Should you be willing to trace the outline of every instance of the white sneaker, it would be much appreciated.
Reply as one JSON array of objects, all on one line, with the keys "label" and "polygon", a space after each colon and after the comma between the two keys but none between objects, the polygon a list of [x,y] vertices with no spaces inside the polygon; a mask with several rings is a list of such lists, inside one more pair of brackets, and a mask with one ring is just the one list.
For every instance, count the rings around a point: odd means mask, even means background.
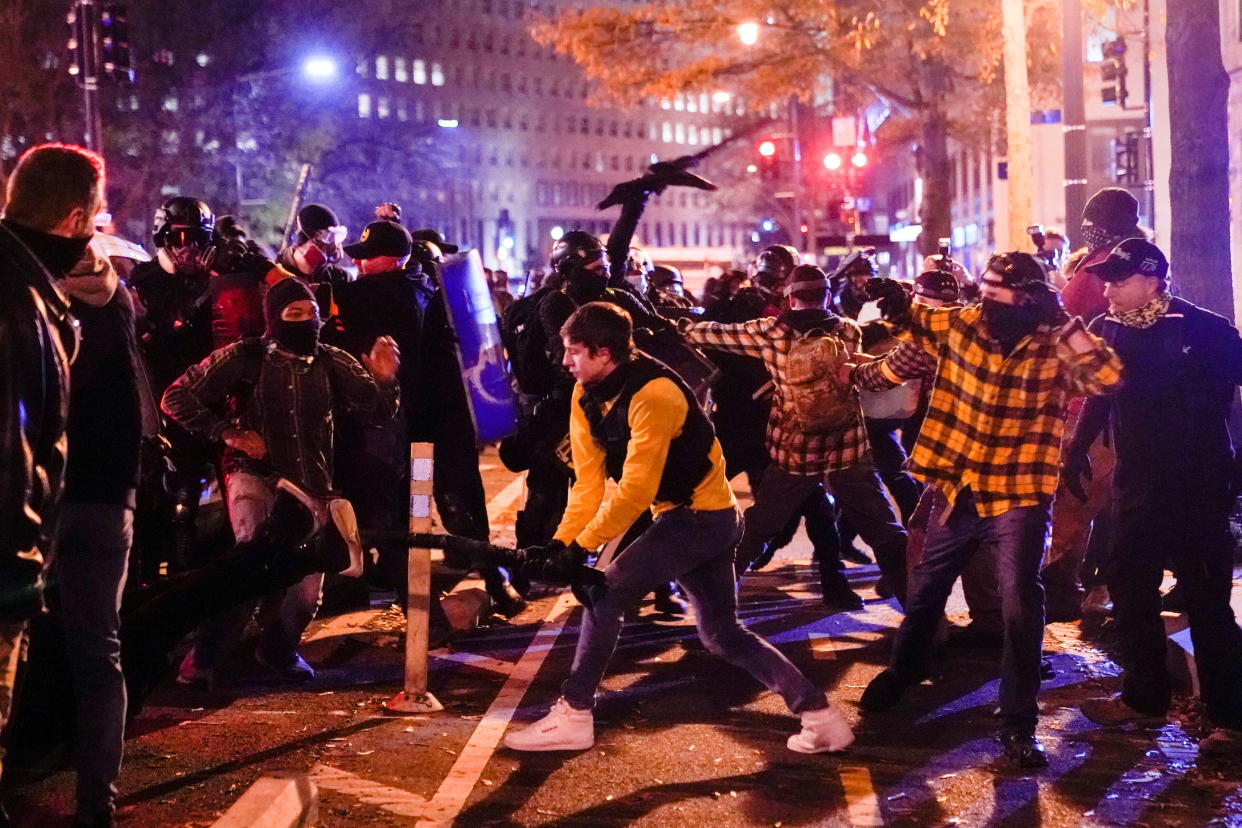
[{"label": "white sneaker", "polygon": [[586,750],[594,745],[593,715],[591,711],[574,709],[562,698],[556,701],[547,715],[522,730],[508,733],[502,744],[511,749],[521,751],[541,751]]},{"label": "white sneaker", "polygon": [[850,727],[837,711],[830,707],[801,713],[801,722],[802,730],[787,740],[787,748],[796,752],[809,754],[842,751],[854,742],[854,735]]}]

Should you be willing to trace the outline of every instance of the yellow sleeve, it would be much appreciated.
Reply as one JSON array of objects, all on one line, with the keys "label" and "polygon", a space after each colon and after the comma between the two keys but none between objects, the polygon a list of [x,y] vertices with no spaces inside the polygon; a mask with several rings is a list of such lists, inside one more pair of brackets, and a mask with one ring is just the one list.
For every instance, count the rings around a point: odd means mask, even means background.
[{"label": "yellow sleeve", "polygon": [[[574,539],[586,549],[597,548],[625,532],[642,513],[652,507],[664,469],[671,441],[683,428],[688,411],[688,404],[680,389],[672,381],[661,378],[652,381],[639,390],[631,400],[629,412],[630,438],[621,480],[615,493]],[[558,529],[557,538],[566,540]]]},{"label": "yellow sleeve", "polygon": [[603,500],[606,477],[604,453],[591,437],[588,422],[580,404],[583,388],[577,383],[572,394],[569,433],[575,477],[561,521],[554,535],[555,539],[567,544],[578,537],[598,512]]}]

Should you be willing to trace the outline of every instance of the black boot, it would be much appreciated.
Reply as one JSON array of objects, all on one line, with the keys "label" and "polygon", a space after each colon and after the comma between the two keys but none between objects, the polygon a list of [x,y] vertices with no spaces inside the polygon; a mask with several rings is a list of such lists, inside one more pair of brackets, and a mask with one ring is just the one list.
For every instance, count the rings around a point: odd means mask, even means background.
[{"label": "black boot", "polygon": [[1050,762],[1043,746],[1033,733],[1022,731],[1002,731],[999,736],[1006,758],[1017,768],[1027,770],[1038,770],[1046,768]]}]

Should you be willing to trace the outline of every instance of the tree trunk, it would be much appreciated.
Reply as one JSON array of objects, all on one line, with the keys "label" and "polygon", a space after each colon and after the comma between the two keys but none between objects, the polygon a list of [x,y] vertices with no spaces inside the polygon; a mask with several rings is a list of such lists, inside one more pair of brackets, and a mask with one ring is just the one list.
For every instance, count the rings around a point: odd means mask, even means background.
[{"label": "tree trunk", "polygon": [[952,226],[951,211],[952,189],[952,173],[947,140],[948,123],[944,112],[933,105],[921,113],[921,137],[920,174],[923,180],[923,188],[920,218],[922,229],[918,243],[919,252],[925,255],[937,253],[939,238],[951,236]]},{"label": "tree trunk", "polygon": [[1022,0],[1002,0],[1002,24],[1003,56],[1006,105],[1005,111],[1008,179],[1008,245],[1010,249],[1020,249],[1033,214],[1033,168],[1031,138],[1031,99],[1028,75],[1025,8]]},{"label": "tree trunk", "polygon": [[1176,292],[1193,302],[1232,319],[1233,311],[1230,240],[1228,101],[1229,78],[1222,63],[1219,0],[1178,0],[1176,14],[1168,14],[1166,42],[1169,83],[1169,124],[1171,139],[1170,195],[1171,199],[1171,271]]}]

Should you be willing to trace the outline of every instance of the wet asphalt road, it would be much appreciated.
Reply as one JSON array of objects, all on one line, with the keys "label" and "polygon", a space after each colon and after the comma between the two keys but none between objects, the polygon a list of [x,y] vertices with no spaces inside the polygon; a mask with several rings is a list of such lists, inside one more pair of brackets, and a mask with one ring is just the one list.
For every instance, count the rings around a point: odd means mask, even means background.
[{"label": "wet asphalt road", "polygon": [[[539,594],[520,616],[464,636],[433,659],[431,684],[445,712],[406,718],[385,716],[381,704],[400,687],[401,645],[394,615],[380,608],[317,620],[303,652],[320,673],[311,685],[293,688],[277,683],[240,653],[223,690],[211,695],[166,684],[131,728],[121,786],[123,826],[209,826],[260,774],[289,768],[310,773],[320,789],[319,824],[326,826],[385,826],[431,824],[542,826],[802,826],[807,825],[1242,826],[1242,765],[1207,765],[1196,760],[1197,718],[1194,705],[1183,705],[1172,722],[1161,729],[1110,731],[1087,722],[1075,707],[1082,699],[1114,690],[1118,668],[1072,624],[1050,625],[1046,641],[1057,675],[1042,691],[1040,733],[1053,759],[1050,770],[1032,777],[1011,770],[1001,761],[991,722],[1000,659],[982,650],[946,650],[937,679],[912,690],[903,706],[885,715],[861,717],[855,705],[865,685],[885,662],[892,630],[901,619],[894,606],[873,596],[874,567],[850,567],[849,576],[868,603],[864,611],[829,615],[819,604],[803,536],[742,590],[742,615],[750,627],[776,644],[828,692],[856,727],[857,743],[841,756],[803,756],[784,749],[796,720],[749,676],[703,652],[688,621],[657,616],[644,606],[629,620],[597,711],[597,746],[585,752],[519,755],[495,746],[509,717],[521,725],[543,714],[569,666],[580,610],[552,592]],[[24,791],[16,806],[22,825],[67,825],[73,779],[62,772]],[[497,542],[512,541],[514,478],[485,454],[485,476]]]}]

